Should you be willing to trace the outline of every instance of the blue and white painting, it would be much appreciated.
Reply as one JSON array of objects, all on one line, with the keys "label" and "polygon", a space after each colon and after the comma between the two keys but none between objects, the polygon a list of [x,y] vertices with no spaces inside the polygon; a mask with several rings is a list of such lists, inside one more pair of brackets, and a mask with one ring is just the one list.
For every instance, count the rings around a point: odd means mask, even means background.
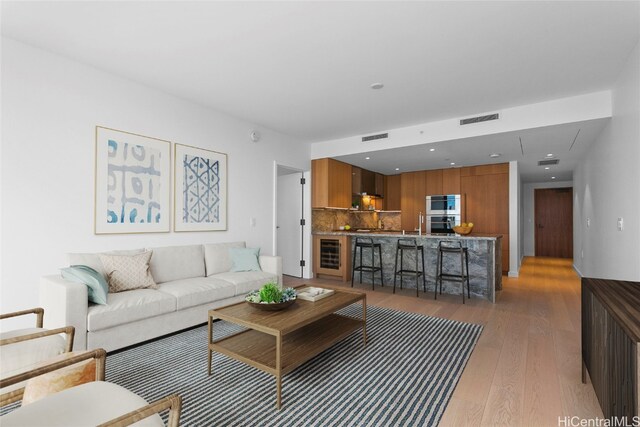
[{"label": "blue and white painting", "polygon": [[226,155],[222,153],[176,144],[175,149],[176,190],[175,211],[175,231],[199,231],[222,230],[226,229]]},{"label": "blue and white painting", "polygon": [[[96,233],[168,231],[169,201],[169,185],[170,163],[168,159],[170,152],[168,142],[104,128],[98,128],[97,152],[96,199]],[[100,213],[99,209],[104,211],[105,217]]]},{"label": "blue and white painting", "polygon": [[182,192],[183,192],[183,209],[182,214],[183,222],[188,223],[216,223],[220,221],[220,161],[186,154],[183,157],[183,170],[184,176]]}]

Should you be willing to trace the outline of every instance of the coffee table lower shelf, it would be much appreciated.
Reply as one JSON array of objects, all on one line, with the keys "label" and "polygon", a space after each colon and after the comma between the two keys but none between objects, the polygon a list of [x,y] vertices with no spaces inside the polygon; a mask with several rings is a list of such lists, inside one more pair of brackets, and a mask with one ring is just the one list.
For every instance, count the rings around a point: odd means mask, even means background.
[{"label": "coffee table lower shelf", "polygon": [[[277,401],[278,409],[280,405],[280,381],[281,377],[348,336],[358,329],[363,329],[363,341],[366,346],[366,318],[360,319],[333,313],[299,329],[293,331],[280,337],[251,329],[246,330],[209,343],[209,352],[215,351],[276,376],[278,392]],[[282,344],[278,352],[278,341]],[[209,375],[211,375],[211,364],[209,364]]]}]

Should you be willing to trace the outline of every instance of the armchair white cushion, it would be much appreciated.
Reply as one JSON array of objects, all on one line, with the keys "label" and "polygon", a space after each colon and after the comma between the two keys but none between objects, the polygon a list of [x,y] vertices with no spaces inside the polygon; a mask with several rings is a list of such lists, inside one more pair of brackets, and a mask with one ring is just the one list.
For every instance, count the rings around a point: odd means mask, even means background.
[{"label": "armchair white cushion", "polygon": [[[115,384],[102,381],[95,381],[67,389],[27,405],[21,407],[0,418],[0,422],[3,427],[22,426],[46,426],[50,427],[85,426],[95,426],[114,419],[129,412],[146,406],[148,402],[137,395]],[[140,427],[145,426],[165,426],[157,413],[133,425]]]}]

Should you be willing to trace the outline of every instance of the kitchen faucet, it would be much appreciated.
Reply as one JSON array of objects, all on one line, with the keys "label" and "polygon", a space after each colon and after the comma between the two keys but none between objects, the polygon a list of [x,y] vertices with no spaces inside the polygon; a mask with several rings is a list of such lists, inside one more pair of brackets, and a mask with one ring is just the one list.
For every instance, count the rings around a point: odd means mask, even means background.
[{"label": "kitchen faucet", "polygon": [[418,225],[417,232],[418,230],[418,235],[421,236],[421,230],[422,232],[421,226],[424,218],[422,212],[419,212],[418,217]]}]

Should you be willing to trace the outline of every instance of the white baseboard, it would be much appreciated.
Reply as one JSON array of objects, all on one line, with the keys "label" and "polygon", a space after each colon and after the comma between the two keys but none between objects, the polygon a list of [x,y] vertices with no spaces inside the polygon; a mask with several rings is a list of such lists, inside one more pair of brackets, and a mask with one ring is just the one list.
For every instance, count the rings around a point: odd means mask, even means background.
[{"label": "white baseboard", "polygon": [[582,278],[583,276],[583,275],[580,270],[576,267],[575,263],[572,265],[574,270],[575,270],[578,275],[578,276]]}]

